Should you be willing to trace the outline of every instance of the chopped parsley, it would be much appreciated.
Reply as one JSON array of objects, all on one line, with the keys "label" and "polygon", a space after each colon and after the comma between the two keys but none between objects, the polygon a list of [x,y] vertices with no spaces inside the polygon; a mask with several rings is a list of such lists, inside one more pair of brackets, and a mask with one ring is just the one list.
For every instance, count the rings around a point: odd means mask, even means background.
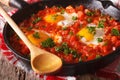
[{"label": "chopped parsley", "polygon": [[104,40],[101,38],[97,38],[98,43],[99,42],[102,42]]},{"label": "chopped parsley", "polygon": [[40,39],[40,36],[38,32],[35,32],[33,35],[34,38]]},{"label": "chopped parsley", "polygon": [[73,32],[71,31],[70,30],[69,35],[73,35]]},{"label": "chopped parsley", "polygon": [[100,55],[96,55],[96,59],[101,58],[101,56]]},{"label": "chopped parsley", "polygon": [[61,9],[63,7],[61,6],[57,6],[58,9]]},{"label": "chopped parsley", "polygon": [[57,46],[56,48],[55,46],[55,51],[59,52],[63,51],[63,50],[62,46]]},{"label": "chopped parsley", "polygon": [[65,10],[63,8],[60,13],[63,14],[65,13]]},{"label": "chopped parsley", "polygon": [[64,54],[66,54],[66,55],[70,53],[70,52],[69,48],[64,48],[64,52],[63,50]]},{"label": "chopped parsley", "polygon": [[47,48],[51,48],[55,46],[55,44],[53,40],[51,39],[53,38],[48,38],[48,39],[42,42],[41,43],[42,47]]},{"label": "chopped parsley", "polygon": [[88,16],[93,16],[94,14],[94,12],[90,11],[89,11],[85,14]]},{"label": "chopped parsley", "polygon": [[62,30],[67,30],[67,27],[63,27]]},{"label": "chopped parsley", "polygon": [[63,52],[65,55],[72,54],[74,58],[79,57],[79,54],[78,56],[77,51],[69,47],[68,47],[67,43],[62,43],[60,46],[56,46],[55,49],[55,51],[59,52]]},{"label": "chopped parsley", "polygon": [[119,36],[120,34],[120,33],[118,29],[114,29],[114,27],[111,31],[111,34],[115,36]]},{"label": "chopped parsley", "polygon": [[72,16],[72,20],[77,20],[77,16]]},{"label": "chopped parsley", "polygon": [[70,49],[70,54],[71,52],[74,58],[81,56],[79,55],[78,55],[77,51],[73,49]]},{"label": "chopped parsley", "polygon": [[42,18],[38,17],[31,23],[35,24],[41,20],[41,19]]},{"label": "chopped parsley", "polygon": [[90,23],[92,22],[92,18],[87,18],[87,22]]},{"label": "chopped parsley", "polygon": [[64,54],[66,54],[70,53],[69,48],[67,44],[68,43],[63,43],[62,46]]},{"label": "chopped parsley", "polygon": [[95,34],[96,31],[95,30],[96,27],[90,26],[88,27],[87,27],[90,33]]},{"label": "chopped parsley", "polygon": [[59,14],[56,14],[52,15],[51,19],[53,20],[57,20],[56,19],[58,15]]},{"label": "chopped parsley", "polygon": [[104,28],[104,21],[102,19],[100,22],[99,20],[98,27],[99,28]]}]

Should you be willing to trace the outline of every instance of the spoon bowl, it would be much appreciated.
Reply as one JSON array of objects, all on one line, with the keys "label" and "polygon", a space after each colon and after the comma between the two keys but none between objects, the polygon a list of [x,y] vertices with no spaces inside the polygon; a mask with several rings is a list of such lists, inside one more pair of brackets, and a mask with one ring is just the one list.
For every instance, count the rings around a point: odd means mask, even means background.
[{"label": "spoon bowl", "polygon": [[[56,71],[62,65],[60,64],[61,63],[60,60],[55,60],[56,56],[53,55],[45,54],[45,55],[42,54],[36,57],[36,58],[34,58],[34,60],[33,59],[31,63],[34,63],[32,64],[32,67],[34,70],[35,71],[39,73],[42,74],[42,72],[43,72],[47,74],[48,73]],[[50,57],[49,59],[44,60],[46,58]],[[52,63],[50,65],[48,65],[49,63]],[[54,60],[54,62],[50,62]],[[54,56],[54,57],[51,57],[51,56]],[[43,66],[41,66],[42,64]],[[44,61],[43,60],[44,60]],[[46,65],[47,64],[47,65]],[[39,72],[38,72],[39,71]]]},{"label": "spoon bowl", "polygon": [[31,64],[33,70],[38,73],[42,74],[46,74],[54,72],[60,69],[62,65],[62,60],[57,56],[52,53],[46,51],[42,49],[37,47],[31,43],[25,35],[20,29],[17,25],[12,19],[4,10],[1,6],[0,8],[0,12],[1,14],[9,24],[11,27],[17,34],[19,36],[29,49],[30,50]]},{"label": "spoon bowl", "polygon": [[38,48],[39,47],[33,46],[32,45],[32,50],[30,51],[31,53],[31,57],[32,55],[31,60],[31,65],[33,70],[38,73],[42,74],[46,74],[54,72],[58,70],[58,68],[59,70],[62,65],[62,62],[60,58],[52,53],[46,51]]}]

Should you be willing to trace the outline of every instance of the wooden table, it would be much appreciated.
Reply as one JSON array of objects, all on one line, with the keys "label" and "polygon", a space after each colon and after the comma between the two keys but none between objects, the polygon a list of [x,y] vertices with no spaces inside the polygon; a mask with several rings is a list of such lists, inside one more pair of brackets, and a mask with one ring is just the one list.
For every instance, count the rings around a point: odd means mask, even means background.
[{"label": "wooden table", "polygon": [[[31,73],[26,72],[20,68],[19,67],[15,67],[14,65],[9,63],[5,56],[0,53],[0,80],[39,80],[39,78],[34,75],[30,74]],[[81,77],[77,80],[107,80],[105,79],[96,77],[92,75],[88,74],[80,76]]]},{"label": "wooden table", "polygon": [[[39,78],[34,75],[27,72],[26,72],[20,68],[18,67],[16,67],[12,64],[10,64],[4,55],[0,53],[0,80],[39,80]],[[107,79],[99,78],[98,77],[88,74],[84,75],[83,75],[79,77],[78,75],[78,80],[105,80]],[[9,8],[1,4],[0,5],[1,5],[8,11],[9,11],[13,8]]]}]

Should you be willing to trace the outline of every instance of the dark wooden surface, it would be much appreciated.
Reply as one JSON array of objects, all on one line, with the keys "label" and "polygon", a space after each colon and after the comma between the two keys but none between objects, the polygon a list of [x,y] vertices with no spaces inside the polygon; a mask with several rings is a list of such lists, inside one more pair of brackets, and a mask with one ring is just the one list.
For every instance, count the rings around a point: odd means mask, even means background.
[{"label": "dark wooden surface", "polygon": [[[9,63],[5,56],[0,53],[0,80],[41,80],[39,78],[34,75],[27,72],[26,72],[20,68],[19,67],[15,67],[14,65]],[[98,78],[92,75],[88,74],[80,76],[79,77],[78,75],[77,80],[105,80],[107,79],[99,78]]]},{"label": "dark wooden surface", "polygon": [[[34,75],[27,72],[26,72],[20,68],[19,67],[15,67],[14,65],[9,63],[9,62],[6,58],[6,57],[1,54],[1,51],[0,53],[0,80],[39,80],[39,78],[38,78]],[[105,80],[107,79],[99,78],[97,77],[89,74],[85,74],[87,75],[78,76],[77,80]],[[9,8],[3,5],[2,6],[8,11],[9,11],[13,8]],[[108,78],[107,80],[109,80]]]},{"label": "dark wooden surface", "polygon": [[39,80],[36,76],[26,72],[18,67],[16,67],[8,62],[8,61],[1,53],[0,55],[0,80]]}]

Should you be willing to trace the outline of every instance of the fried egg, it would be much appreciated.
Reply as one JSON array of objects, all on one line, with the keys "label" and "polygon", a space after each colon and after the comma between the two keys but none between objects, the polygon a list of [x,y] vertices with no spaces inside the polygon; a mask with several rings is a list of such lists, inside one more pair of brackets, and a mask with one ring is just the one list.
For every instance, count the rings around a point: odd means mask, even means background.
[{"label": "fried egg", "polygon": [[80,41],[88,45],[97,45],[102,44],[104,35],[104,29],[102,28],[97,28],[95,24],[88,24],[87,27],[82,28],[78,33],[78,36],[80,36]]},{"label": "fried egg", "polygon": [[68,27],[72,25],[73,23],[74,25],[74,23],[77,19],[78,16],[77,13],[69,13],[65,12],[61,14],[60,12],[56,12],[58,13],[46,15],[44,18],[45,21],[49,23],[55,23],[59,26],[64,27]]},{"label": "fried egg", "polygon": [[36,31],[38,30],[33,30],[35,31],[31,33],[27,35],[27,36],[31,43],[32,43],[37,46],[39,46],[40,43],[45,40],[51,37],[49,36],[51,35],[49,35],[43,31],[38,31],[40,30]]}]

